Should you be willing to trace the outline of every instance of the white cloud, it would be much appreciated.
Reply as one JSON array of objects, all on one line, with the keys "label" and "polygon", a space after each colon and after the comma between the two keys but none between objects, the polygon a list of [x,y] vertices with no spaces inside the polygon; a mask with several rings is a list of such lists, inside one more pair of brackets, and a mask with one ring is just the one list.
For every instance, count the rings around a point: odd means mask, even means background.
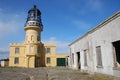
[{"label": "white cloud", "polygon": [[0,36],[4,36],[4,34],[8,34],[12,32],[13,34],[13,32],[17,32],[18,28],[16,27],[17,25],[17,23],[13,21],[8,21],[10,22],[0,22]]},{"label": "white cloud", "polygon": [[[1,40],[3,36],[4,38],[7,34],[7,36],[11,34],[15,34],[20,28],[20,26],[24,23],[21,23],[20,19],[21,20],[23,16],[23,15],[22,11],[21,13],[18,14],[20,15],[17,14],[12,13],[14,14],[11,13],[5,13],[0,7],[0,38]],[[19,20],[20,22],[18,22]]]},{"label": "white cloud", "polygon": [[96,11],[97,9],[97,11],[102,9],[102,5],[103,6],[101,1],[99,0],[88,0],[87,6],[90,7],[91,7],[91,9]]},{"label": "white cloud", "polygon": [[56,53],[68,53],[69,50],[68,45],[70,43],[58,40],[54,37],[52,37],[47,40],[42,41],[47,44],[56,44]]},{"label": "white cloud", "polygon": [[0,59],[6,59],[10,56],[9,55],[8,53],[10,52],[0,52]]},{"label": "white cloud", "polygon": [[90,0],[86,1],[86,3],[82,10],[84,11],[82,12],[87,12],[87,10],[90,11],[100,12],[102,9],[103,5],[101,1],[99,0]]},{"label": "white cloud", "polygon": [[89,30],[91,28],[91,24],[88,23],[83,21],[78,20],[74,20],[73,19],[72,24],[81,30]]},{"label": "white cloud", "polygon": [[12,39],[10,37],[14,35],[12,34],[16,34],[19,30],[19,29],[24,28],[20,26],[23,25],[23,22],[22,22],[24,18],[23,15],[24,17],[24,13],[22,13],[22,12],[18,14],[16,13],[9,13],[5,11],[7,10],[0,8],[0,39],[1,43],[0,48],[0,58],[3,58],[8,57],[9,53],[9,42],[6,42],[7,38]]},{"label": "white cloud", "polygon": [[9,52],[9,48],[0,48],[0,52]]},{"label": "white cloud", "polygon": [[[99,13],[103,11],[103,6],[104,6],[102,2],[100,1],[102,0],[83,0],[83,3],[82,0],[80,1],[81,0],[78,0],[74,1],[70,6],[69,4],[70,9],[74,10],[76,13],[81,14],[89,14],[91,12],[95,12]],[[74,4],[73,5],[73,3],[74,3]]]},{"label": "white cloud", "polygon": [[0,59],[5,59],[9,57],[9,49],[7,48],[0,48]]}]

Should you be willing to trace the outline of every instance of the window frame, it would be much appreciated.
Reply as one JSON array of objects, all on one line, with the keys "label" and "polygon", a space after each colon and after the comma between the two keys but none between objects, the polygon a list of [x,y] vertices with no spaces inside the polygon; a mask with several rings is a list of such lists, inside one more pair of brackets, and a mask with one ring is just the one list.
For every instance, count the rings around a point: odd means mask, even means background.
[{"label": "window frame", "polygon": [[14,60],[14,64],[19,64],[19,57],[15,57]]},{"label": "window frame", "polygon": [[40,57],[37,58],[37,63],[40,64]]},{"label": "window frame", "polygon": [[40,54],[41,50],[40,51],[40,46],[38,46],[37,49],[37,53]]},{"label": "window frame", "polygon": [[87,56],[88,50],[84,50],[84,66],[88,66],[88,62],[86,61],[88,61]]},{"label": "window frame", "polygon": [[20,50],[17,46],[15,49],[15,54],[17,54],[21,51]]},{"label": "window frame", "polygon": [[99,68],[103,67],[102,59],[102,55],[101,46],[97,46],[96,49],[96,54],[97,66]]},{"label": "window frame", "polygon": [[74,53],[72,53],[72,64],[74,64]]},{"label": "window frame", "polygon": [[51,48],[46,48],[46,52],[47,54],[51,53]]},{"label": "window frame", "polygon": [[48,64],[52,63],[51,62],[51,58],[49,57],[47,57],[46,62]]}]

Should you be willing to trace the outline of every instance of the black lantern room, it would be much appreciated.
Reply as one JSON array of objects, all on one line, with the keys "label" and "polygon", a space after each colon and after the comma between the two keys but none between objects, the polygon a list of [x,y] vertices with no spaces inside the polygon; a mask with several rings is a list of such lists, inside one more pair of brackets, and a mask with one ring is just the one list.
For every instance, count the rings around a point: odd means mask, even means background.
[{"label": "black lantern room", "polygon": [[36,8],[36,5],[34,5],[34,7],[28,11],[28,16],[27,20],[40,20],[41,16],[41,12]]},{"label": "black lantern room", "polygon": [[34,7],[28,11],[28,15],[27,20],[25,26],[29,25],[30,26],[36,25],[37,26],[41,26],[42,27],[41,17],[41,13],[39,9],[38,10],[35,4]]}]

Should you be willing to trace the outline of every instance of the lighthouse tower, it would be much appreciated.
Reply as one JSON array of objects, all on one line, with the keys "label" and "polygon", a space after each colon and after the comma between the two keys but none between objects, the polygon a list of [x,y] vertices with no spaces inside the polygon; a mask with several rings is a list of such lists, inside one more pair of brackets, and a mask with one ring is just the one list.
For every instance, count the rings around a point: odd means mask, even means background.
[{"label": "lighthouse tower", "polygon": [[27,67],[32,66],[30,67],[35,67],[44,66],[44,46],[42,42],[41,41],[41,33],[43,29],[43,27],[41,19],[41,14],[40,9],[39,11],[35,5],[34,6],[34,7],[28,11],[28,15],[25,25],[24,30],[26,31],[25,42],[24,44],[26,45],[25,52],[27,58],[25,59],[27,59],[26,62]]},{"label": "lighthouse tower", "polygon": [[24,30],[26,31],[26,38],[25,43],[36,43],[41,42],[41,31],[43,30],[43,26],[41,20],[41,12],[37,9],[35,5],[34,6],[34,7],[28,11],[28,15]]}]

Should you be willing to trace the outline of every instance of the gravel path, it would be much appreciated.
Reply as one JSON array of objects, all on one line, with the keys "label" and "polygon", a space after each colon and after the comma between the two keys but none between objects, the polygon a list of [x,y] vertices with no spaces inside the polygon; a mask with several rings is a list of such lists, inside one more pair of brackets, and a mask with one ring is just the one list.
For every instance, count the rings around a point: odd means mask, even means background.
[{"label": "gravel path", "polygon": [[81,72],[76,70],[72,70],[65,68],[61,67],[57,67],[53,68],[49,67],[45,68],[46,67],[43,67],[39,68],[0,68],[0,80],[120,80],[120,78],[117,78],[110,76],[100,74],[90,75],[91,74]]}]

